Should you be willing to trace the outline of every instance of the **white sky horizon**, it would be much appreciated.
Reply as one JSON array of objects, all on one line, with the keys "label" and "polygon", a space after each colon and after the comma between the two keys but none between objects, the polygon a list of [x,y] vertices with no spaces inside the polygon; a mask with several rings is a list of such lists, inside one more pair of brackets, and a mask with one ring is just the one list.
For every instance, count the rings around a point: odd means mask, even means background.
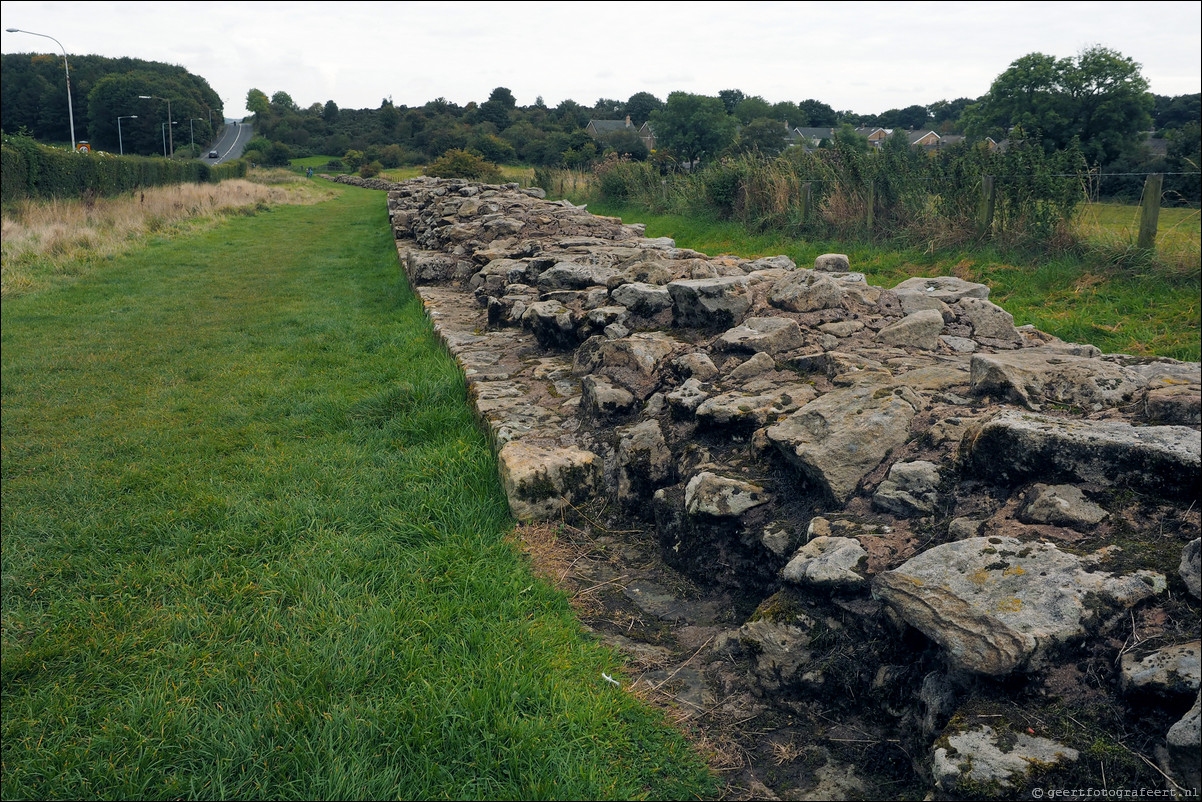
[{"label": "white sky horizon", "polygon": [[[644,90],[665,101],[673,90],[712,95],[730,88],[774,102],[816,99],[838,109],[873,115],[892,109],[986,94],[993,80],[1015,60],[1034,51],[1064,59],[1101,44],[1139,63],[1152,93],[1172,96],[1202,92],[1202,2],[1011,2],[931,5],[795,2],[687,5],[683,4],[506,2],[185,3],[89,3],[2,1],[3,28],[15,27],[56,38],[70,55],[124,56],[177,64],[206,79],[222,99],[227,117],[244,117],[247,91],[287,92],[301,108],[332,100],[341,108],[378,108],[384,98],[411,108],[441,97],[461,105],[484,102],[498,85],[510,89],[520,106],[533,105],[540,96],[550,108],[569,98],[589,108],[601,97],[624,101]],[[0,53],[61,52],[49,38],[2,32]]]}]

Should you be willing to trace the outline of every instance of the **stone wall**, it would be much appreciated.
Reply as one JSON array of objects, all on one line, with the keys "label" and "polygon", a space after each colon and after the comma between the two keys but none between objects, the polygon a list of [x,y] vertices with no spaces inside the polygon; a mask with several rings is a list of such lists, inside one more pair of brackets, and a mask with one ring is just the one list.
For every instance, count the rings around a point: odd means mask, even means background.
[{"label": "stone wall", "polygon": [[[385,188],[401,264],[439,334],[464,371],[472,403],[497,448],[500,472],[513,514],[520,520],[551,520],[583,508],[655,539],[661,559],[696,582],[727,594],[741,617],[706,648],[714,663],[742,668],[748,686],[774,710],[794,712],[819,703],[889,723],[935,794],[1015,793],[1038,775],[1082,779],[1081,744],[1044,738],[1005,702],[1029,712],[1093,704],[1122,712],[1173,783],[1198,786],[1200,365],[1109,354],[1022,326],[989,299],[989,287],[950,277],[912,278],[888,289],[869,285],[843,255],[827,254],[806,269],[781,256],[752,260],[698,253],[530,189],[420,178]],[[1101,726],[1105,715],[1077,714]]]}]

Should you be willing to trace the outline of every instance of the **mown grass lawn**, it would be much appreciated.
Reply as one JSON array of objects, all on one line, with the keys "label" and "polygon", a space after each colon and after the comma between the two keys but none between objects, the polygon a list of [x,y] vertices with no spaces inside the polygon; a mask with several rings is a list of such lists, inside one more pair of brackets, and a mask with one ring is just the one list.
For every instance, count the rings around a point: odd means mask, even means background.
[{"label": "mown grass lawn", "polygon": [[334,200],[313,206],[281,206],[198,233],[159,238],[65,285],[2,301],[2,396],[2,762],[4,799],[689,798],[717,793],[712,777],[676,731],[600,676],[617,668],[616,658],[583,637],[562,595],[532,576],[524,559],[504,540],[511,525],[490,449],[470,416],[459,371],[434,341],[418,302],[400,279],[382,194],[346,187]]}]

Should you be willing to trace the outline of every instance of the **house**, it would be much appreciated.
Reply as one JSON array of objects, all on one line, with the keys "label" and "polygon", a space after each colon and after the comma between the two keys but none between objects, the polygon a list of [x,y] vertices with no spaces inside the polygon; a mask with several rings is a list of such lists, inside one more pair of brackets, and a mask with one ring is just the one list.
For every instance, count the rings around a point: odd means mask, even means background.
[{"label": "house", "polygon": [[916,131],[912,131],[906,132],[910,146],[920,146],[926,148],[934,148],[939,146],[942,138],[936,132],[928,130],[924,132]]},{"label": "house", "polygon": [[791,130],[796,138],[796,143],[801,145],[809,150],[819,147],[822,141],[833,139],[836,129],[829,127],[796,127]]},{"label": "house", "polygon": [[622,120],[590,120],[585,129],[588,134],[596,139],[603,139],[608,135],[628,129],[633,130],[634,127],[629,116]]},{"label": "house", "polygon": [[639,137],[649,152],[655,149],[655,137],[648,123],[644,123],[641,127],[635,127],[628,114],[624,120],[590,120],[585,129],[590,136],[598,140],[605,140],[607,136],[617,132],[628,130],[634,131]]},{"label": "house", "polygon": [[877,148],[881,147],[886,139],[894,133],[893,129],[889,129],[869,126],[856,128],[855,133],[866,138],[871,146]]}]

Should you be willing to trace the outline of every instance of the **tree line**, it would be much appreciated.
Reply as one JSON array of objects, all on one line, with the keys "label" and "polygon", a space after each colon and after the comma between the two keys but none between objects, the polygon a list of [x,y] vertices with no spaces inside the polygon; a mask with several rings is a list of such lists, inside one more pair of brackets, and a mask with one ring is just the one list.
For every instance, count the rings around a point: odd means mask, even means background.
[{"label": "tree line", "polygon": [[[1014,136],[1039,143],[1048,153],[1076,147],[1090,169],[1107,177],[1096,186],[1101,195],[1126,199],[1137,197],[1142,181],[1136,173],[1164,172],[1170,197],[1197,203],[1202,95],[1160,96],[1151,93],[1137,63],[1115,51],[1095,45],[1068,59],[1033,52],[1014,61],[982,97],[944,100],[866,115],[834,108],[816,99],[772,102],[734,88],[710,96],[676,91],[663,100],[648,92],[637,92],[627,99],[601,98],[588,107],[569,98],[551,108],[539,98],[532,106],[518,106],[510,89],[497,86],[485,101],[460,105],[439,97],[415,108],[395,104],[387,97],[375,109],[343,109],[333,100],[300,108],[287,91],[248,90],[247,101],[258,136],[250,145],[246,157],[258,163],[285,164],[292,158],[320,155],[336,156],[351,168],[424,164],[461,150],[487,162],[581,169],[592,167],[610,154],[636,161],[650,160],[665,172],[681,165],[757,154],[771,159],[789,146],[784,132],[797,128],[831,128],[853,141],[851,129],[866,126],[964,135],[970,141],[1004,142]],[[77,129],[86,131],[95,149],[117,150],[119,134],[126,153],[153,155],[164,150],[166,104],[140,95],[171,98],[175,142],[208,142],[222,117],[220,100],[204,79],[176,66],[130,58],[71,57]],[[59,56],[17,54],[4,56],[0,115],[6,132],[22,131],[42,141],[68,140],[66,93]],[[590,120],[628,120],[632,125],[597,138],[586,130]],[[637,130],[646,122],[654,130],[656,146],[650,153]]]},{"label": "tree line", "polygon": [[[252,143],[252,155],[261,162],[285,164],[292,157],[325,154],[343,157],[350,169],[374,163],[376,169],[431,162],[451,151],[465,151],[488,162],[577,169],[591,168],[609,154],[636,161],[652,160],[661,170],[753,154],[774,158],[790,145],[784,134],[794,128],[831,128],[853,142],[852,129],[865,126],[964,135],[968,142],[1021,140],[1037,143],[1049,154],[1070,149],[1080,153],[1087,168],[1104,177],[1094,188],[1103,196],[1127,200],[1139,197],[1144,172],[1170,173],[1165,185],[1171,200],[1198,203],[1199,125],[1202,115],[1202,95],[1160,96],[1151,93],[1137,63],[1113,50],[1095,45],[1068,59],[1033,52],[1014,61],[982,97],[945,100],[867,115],[834,108],[816,99],[774,102],[731,88],[710,96],[675,91],[663,100],[648,92],[638,92],[626,100],[602,97],[589,107],[568,99],[551,108],[538,99],[533,106],[519,107],[508,87],[496,87],[486,101],[460,106],[441,97],[418,107],[397,106],[385,98],[378,109],[342,110],[332,100],[300,109],[288,93],[249,90],[248,101],[260,139]],[[632,125],[599,138],[585,131],[590,120],[626,120]],[[647,122],[655,133],[656,151],[649,153],[637,131]]]},{"label": "tree line", "polygon": [[[87,140],[93,149],[132,155],[163,155],[165,139],[173,139],[178,153],[196,142],[196,152],[208,145],[225,119],[221,100],[205,79],[180,66],[132,58],[111,58],[93,55],[70,56],[69,65],[72,104],[70,108],[62,56],[54,54],[4,54],[0,63],[4,81],[0,83],[0,119],[5,133],[26,135],[43,142],[71,142],[71,108],[77,140]],[[174,133],[167,135],[168,99]]]}]

